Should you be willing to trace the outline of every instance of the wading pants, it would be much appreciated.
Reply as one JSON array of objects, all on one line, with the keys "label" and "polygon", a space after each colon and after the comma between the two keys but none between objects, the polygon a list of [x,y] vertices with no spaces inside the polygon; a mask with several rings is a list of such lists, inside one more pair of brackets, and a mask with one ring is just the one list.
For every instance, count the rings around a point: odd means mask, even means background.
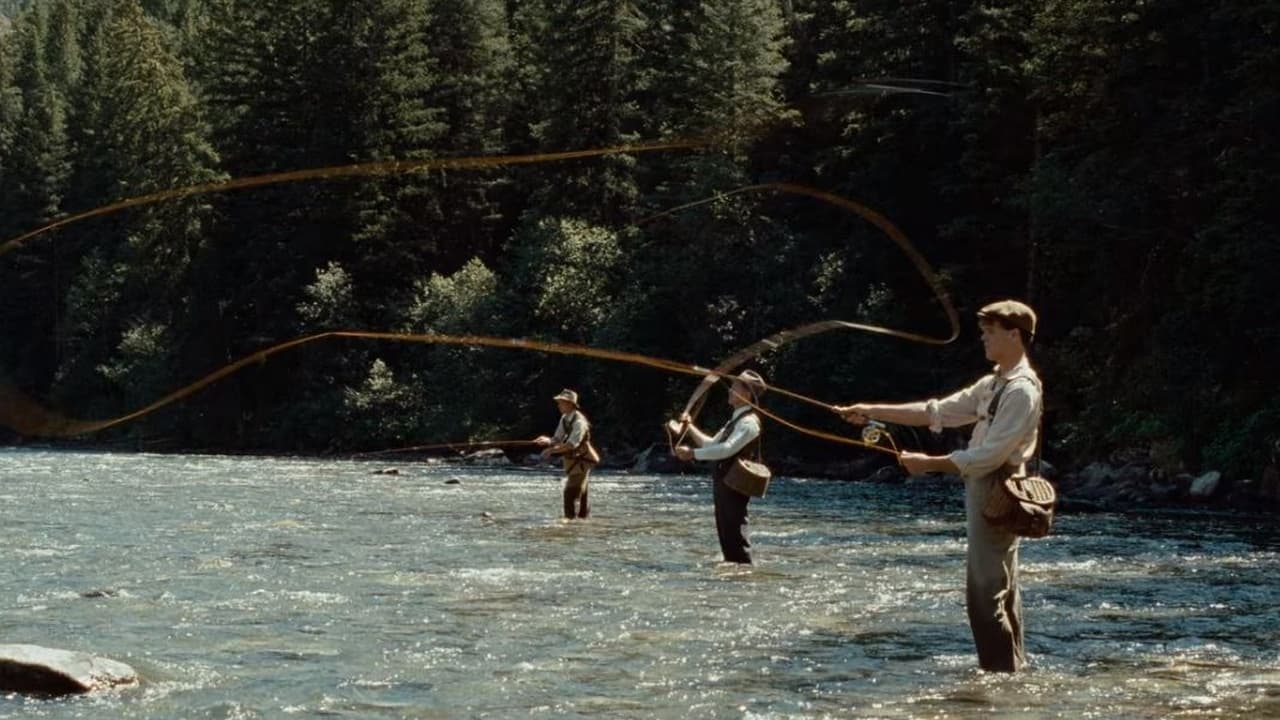
[{"label": "wading pants", "polygon": [[966,599],[967,612],[981,667],[988,671],[1015,672],[1026,665],[1023,641],[1022,609],[1018,579],[1018,537],[990,524],[981,514],[987,497],[1009,473],[1003,470],[980,478],[966,479],[967,552]]},{"label": "wading pants", "polygon": [[571,519],[576,518],[586,519],[589,513],[588,496],[588,476],[592,465],[580,461],[565,459],[564,463],[567,479],[563,493],[564,513],[566,518]]},{"label": "wading pants", "polygon": [[721,478],[713,480],[714,492],[713,496],[717,531],[723,555],[725,561],[743,564],[752,564],[748,531],[748,505],[750,497],[734,490],[726,485]]}]

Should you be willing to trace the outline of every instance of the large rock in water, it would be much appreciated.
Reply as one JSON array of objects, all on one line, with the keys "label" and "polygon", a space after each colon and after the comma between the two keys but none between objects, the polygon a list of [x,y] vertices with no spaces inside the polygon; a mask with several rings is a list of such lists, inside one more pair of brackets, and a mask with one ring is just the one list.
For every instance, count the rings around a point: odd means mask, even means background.
[{"label": "large rock in water", "polygon": [[1217,492],[1221,478],[1221,473],[1217,471],[1210,471],[1195,479],[1190,488],[1189,493],[1192,497],[1203,498],[1208,498],[1212,496]]},{"label": "large rock in water", "polygon": [[136,683],[139,679],[134,669],[124,663],[79,652],[21,644],[2,644],[0,648],[0,691],[57,696],[83,693],[118,685]]}]

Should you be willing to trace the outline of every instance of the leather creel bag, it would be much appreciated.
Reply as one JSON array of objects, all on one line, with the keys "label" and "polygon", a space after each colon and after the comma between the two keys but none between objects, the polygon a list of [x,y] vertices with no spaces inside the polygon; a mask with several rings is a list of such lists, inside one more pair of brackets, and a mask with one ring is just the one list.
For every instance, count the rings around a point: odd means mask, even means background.
[{"label": "leather creel bag", "polygon": [[1051,482],[1040,476],[1015,476],[997,480],[987,498],[983,511],[984,519],[1020,537],[1041,538],[1049,534],[1054,518],[1058,494]]},{"label": "leather creel bag", "polygon": [[732,462],[723,480],[726,485],[737,492],[753,497],[764,497],[771,478],[771,470],[761,462],[739,457]]}]

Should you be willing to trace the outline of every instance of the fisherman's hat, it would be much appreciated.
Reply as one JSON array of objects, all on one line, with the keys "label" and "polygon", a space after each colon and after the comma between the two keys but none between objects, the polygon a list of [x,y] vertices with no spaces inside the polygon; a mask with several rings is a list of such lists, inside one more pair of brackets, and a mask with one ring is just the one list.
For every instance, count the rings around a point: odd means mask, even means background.
[{"label": "fisherman's hat", "polygon": [[754,397],[758,399],[767,390],[767,385],[764,379],[758,372],[751,370],[745,370],[735,377],[735,382],[741,383],[750,390]]},{"label": "fisherman's hat", "polygon": [[563,389],[560,393],[553,398],[553,400],[560,401],[565,401],[571,403],[574,407],[578,407],[578,394],[574,391],[570,389]]},{"label": "fisherman's hat", "polygon": [[1011,327],[1023,330],[1029,336],[1034,336],[1036,332],[1037,320],[1036,314],[1027,304],[1014,300],[1004,300],[989,304],[980,309],[977,314],[980,320],[1001,320],[1005,324]]}]

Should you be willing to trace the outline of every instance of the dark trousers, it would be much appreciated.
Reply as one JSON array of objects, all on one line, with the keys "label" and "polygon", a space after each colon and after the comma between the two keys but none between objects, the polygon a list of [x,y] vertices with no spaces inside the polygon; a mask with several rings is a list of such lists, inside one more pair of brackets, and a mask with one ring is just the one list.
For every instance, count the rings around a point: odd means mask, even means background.
[{"label": "dark trousers", "polygon": [[566,518],[572,519],[576,517],[583,519],[587,518],[589,513],[587,481],[590,467],[582,463],[576,463],[566,468],[568,478],[563,492],[564,513]]},{"label": "dark trousers", "polygon": [[748,534],[748,505],[750,497],[731,489],[720,479],[715,479],[713,483],[715,516],[717,531],[723,555],[725,561],[743,564],[751,564],[750,545]]},{"label": "dark trousers", "polygon": [[1013,672],[1023,669],[1026,664],[1018,566],[1018,538],[1005,530],[993,525],[981,515],[988,496],[995,484],[1008,476],[1008,472],[998,472],[984,477],[966,480],[967,544],[966,583],[966,607],[981,668],[988,671]]}]

